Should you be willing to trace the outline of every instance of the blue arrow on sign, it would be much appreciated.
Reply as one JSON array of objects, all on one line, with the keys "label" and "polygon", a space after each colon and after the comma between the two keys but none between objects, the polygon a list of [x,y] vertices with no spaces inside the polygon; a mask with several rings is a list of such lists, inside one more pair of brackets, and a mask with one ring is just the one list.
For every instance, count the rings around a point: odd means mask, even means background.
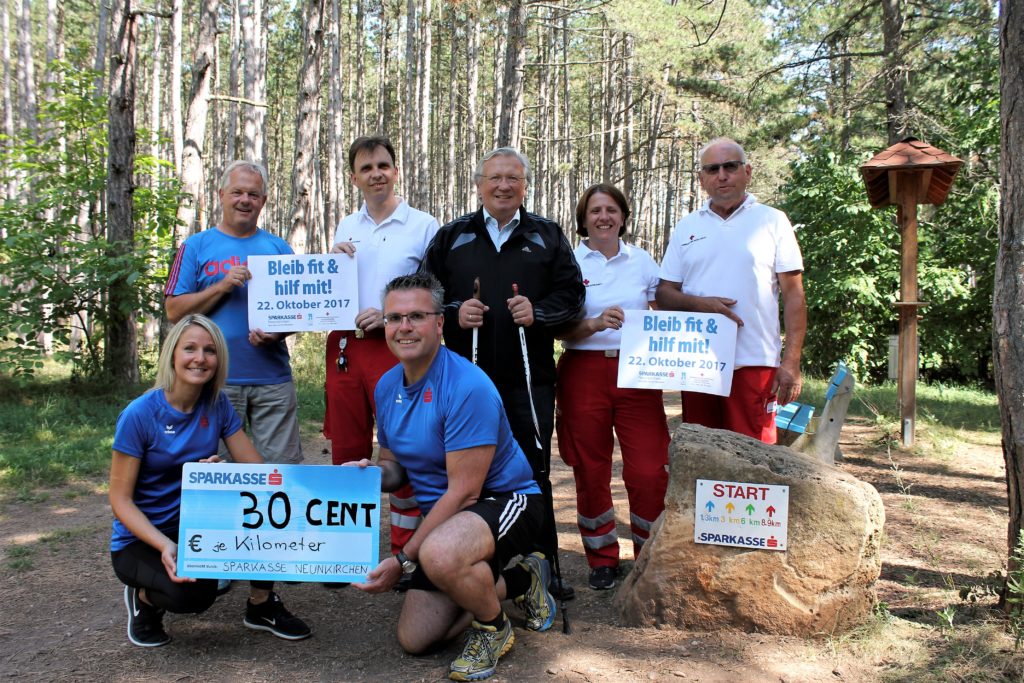
[{"label": "blue arrow on sign", "polygon": [[706,505],[706,508],[709,513],[713,510],[715,506],[713,502],[712,501],[708,501]]}]

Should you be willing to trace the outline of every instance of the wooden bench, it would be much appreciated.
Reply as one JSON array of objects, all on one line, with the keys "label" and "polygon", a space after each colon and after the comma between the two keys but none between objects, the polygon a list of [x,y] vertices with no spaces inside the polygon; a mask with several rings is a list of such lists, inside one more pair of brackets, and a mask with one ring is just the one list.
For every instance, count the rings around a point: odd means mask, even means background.
[{"label": "wooden bench", "polygon": [[838,444],[842,426],[852,395],[854,379],[844,361],[840,361],[830,381],[825,398],[825,404],[819,417],[814,417],[815,409],[811,405],[792,402],[779,409],[776,415],[776,424],[779,434],[778,442],[796,451],[808,454],[828,464],[834,464],[836,458],[843,456]]}]

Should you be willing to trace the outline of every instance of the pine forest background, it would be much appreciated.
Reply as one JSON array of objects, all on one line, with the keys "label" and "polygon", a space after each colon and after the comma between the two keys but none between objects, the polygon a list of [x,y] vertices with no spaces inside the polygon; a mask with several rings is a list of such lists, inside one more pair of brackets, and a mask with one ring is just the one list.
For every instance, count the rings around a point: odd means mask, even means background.
[{"label": "pine forest background", "polygon": [[174,250],[185,237],[216,222],[219,172],[234,157],[264,161],[272,174],[263,224],[303,254],[327,251],[337,221],[361,201],[348,180],[346,148],[358,134],[387,134],[399,149],[400,195],[444,222],[478,207],[472,172],[481,153],[500,145],[519,146],[534,164],[527,208],[558,220],[573,241],[575,199],[591,183],[610,180],[624,190],[634,206],[628,227],[633,240],[660,261],[674,222],[703,202],[695,174],[698,150],[709,138],[726,134],[743,142],[754,166],[753,194],[789,212],[804,252],[810,325],[804,368],[823,376],[844,356],[861,378],[884,379],[899,297],[899,242],[894,209],[870,210],[857,167],[872,155],[911,134],[965,161],[949,199],[942,207],[922,207],[920,259],[922,372],[926,379],[991,384],[991,314],[999,198],[999,111],[998,4],[983,1],[865,0],[800,3],[771,0],[556,0],[524,2],[402,0],[145,0],[0,0],[3,64],[0,169],[0,371],[30,375],[46,352],[72,361],[79,375],[138,380],[140,345],[159,337],[163,285]]}]

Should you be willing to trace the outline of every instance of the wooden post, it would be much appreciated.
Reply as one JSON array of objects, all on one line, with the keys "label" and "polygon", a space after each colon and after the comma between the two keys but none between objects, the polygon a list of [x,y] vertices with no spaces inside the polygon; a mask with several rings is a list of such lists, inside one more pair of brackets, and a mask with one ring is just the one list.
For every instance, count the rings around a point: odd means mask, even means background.
[{"label": "wooden post", "polygon": [[913,445],[916,419],[916,386],[918,358],[917,320],[919,308],[926,305],[918,300],[917,264],[918,252],[917,219],[917,203],[938,205],[944,202],[962,161],[913,137],[908,137],[885,150],[860,167],[872,207],[877,208],[893,205],[897,206],[897,221],[901,239],[901,279],[899,301],[895,302],[899,312],[899,386],[898,395],[901,423],[901,440],[904,447]]},{"label": "wooden post", "polygon": [[917,263],[918,255],[917,208],[920,180],[920,173],[900,171],[897,180],[897,220],[901,237],[901,277],[899,310],[900,314],[899,335],[899,392],[901,439],[903,447],[913,446],[916,423],[916,389],[918,352],[917,321],[919,304],[918,298]]}]

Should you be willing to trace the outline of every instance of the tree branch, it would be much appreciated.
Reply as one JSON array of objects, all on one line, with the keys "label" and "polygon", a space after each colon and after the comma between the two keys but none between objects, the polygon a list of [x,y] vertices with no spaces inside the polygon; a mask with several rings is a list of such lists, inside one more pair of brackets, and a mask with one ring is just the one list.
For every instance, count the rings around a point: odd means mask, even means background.
[{"label": "tree branch", "polygon": [[[697,27],[692,20],[687,17],[687,21],[690,25],[694,33],[695,38],[698,42],[692,47],[700,47],[707,44],[719,29],[721,25],[728,4],[728,0],[723,0],[722,9],[716,23],[704,40],[700,38]],[[712,4],[713,0],[708,0],[703,4],[706,7]]]},{"label": "tree branch", "polygon": [[885,51],[874,51],[870,52],[856,52],[836,53],[818,56],[792,62],[774,67],[760,74],[756,77],[748,90],[748,93],[753,92],[759,84],[770,76],[781,71],[804,66],[817,62],[850,57],[876,57],[885,56]]},{"label": "tree branch", "polygon": [[215,95],[211,94],[209,97],[210,100],[216,100],[240,103],[255,107],[266,108],[270,106],[265,102],[261,102],[241,97],[228,95]]},{"label": "tree branch", "polygon": [[167,19],[173,18],[174,11],[166,12],[162,12],[155,10],[149,10],[139,8],[141,9],[135,9],[130,12],[130,17],[146,16],[150,16]]}]

